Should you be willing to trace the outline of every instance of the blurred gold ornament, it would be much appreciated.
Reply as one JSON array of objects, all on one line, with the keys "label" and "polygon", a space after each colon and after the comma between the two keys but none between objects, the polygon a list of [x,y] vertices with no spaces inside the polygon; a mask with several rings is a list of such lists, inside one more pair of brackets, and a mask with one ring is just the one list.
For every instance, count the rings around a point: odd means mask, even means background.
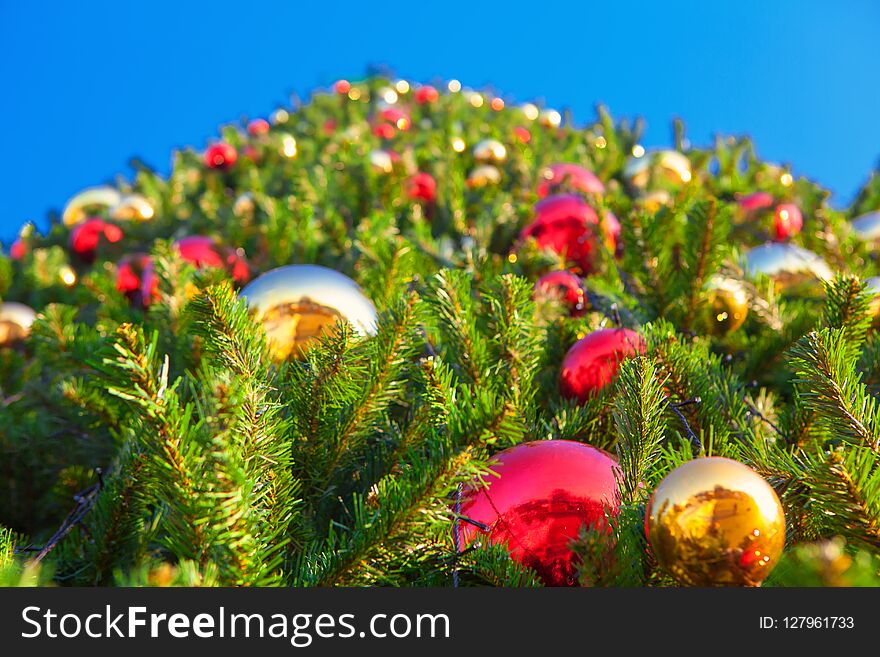
[{"label": "blurred gold ornament", "polygon": [[701,309],[704,329],[712,335],[722,335],[737,329],[744,323],[748,313],[748,296],[742,283],[735,279],[719,276],[713,276],[707,284],[705,297]]},{"label": "blurred gold ornament", "polygon": [[0,303],[0,347],[7,347],[26,338],[29,334],[31,326],[36,317],[35,311],[26,305],[16,302]]},{"label": "blurred gold ornament", "polygon": [[113,219],[120,220],[129,220],[144,221],[152,219],[155,215],[155,210],[148,200],[143,196],[139,194],[129,194],[122,197],[118,203],[110,209],[110,215]]},{"label": "blurred gold ornament", "polygon": [[448,90],[453,93],[456,93],[460,91],[462,87],[461,83],[457,79],[453,79],[449,81],[447,86]]},{"label": "blurred gold ornament", "polygon": [[785,519],[781,503],[772,487],[748,466],[727,458],[707,457],[694,459],[679,466],[666,476],[656,488],[646,511],[646,531],[653,553],[659,564],[681,584],[692,586],[758,586],[766,578],[778,561],[785,543]]},{"label": "blurred gold ornament", "polygon": [[469,174],[466,182],[469,187],[476,188],[481,188],[490,185],[494,185],[500,183],[501,179],[501,173],[498,168],[489,164],[475,167]]},{"label": "blurred gold ornament", "polygon": [[557,128],[561,125],[562,117],[558,111],[551,109],[543,109],[538,116],[538,122],[542,125],[549,128]]},{"label": "blurred gold ornament", "polygon": [[539,117],[540,111],[536,105],[532,103],[526,103],[520,106],[520,108],[523,113],[528,120],[533,121]]},{"label": "blurred gold ornament", "polygon": [[67,226],[72,226],[83,221],[96,213],[102,213],[120,203],[122,196],[118,190],[109,186],[102,186],[85,189],[74,196],[67,202],[62,215],[62,221]]},{"label": "blurred gold ornament", "polygon": [[369,160],[372,167],[375,172],[383,174],[388,174],[392,172],[393,168],[393,158],[387,151],[381,150],[372,150],[369,155]]},{"label": "blurred gold ornament", "polygon": [[300,357],[317,337],[333,329],[338,320],[346,320],[361,336],[374,335],[376,331],[377,315],[375,307],[352,279],[332,269],[315,265],[288,265],[264,273],[242,289],[240,296],[246,300],[255,318],[264,325],[272,355],[279,360]]},{"label": "blurred gold ornament", "polygon": [[289,113],[285,109],[279,108],[273,112],[270,116],[270,121],[275,125],[282,124],[286,123],[289,119]]},{"label": "blurred gold ornament", "polygon": [[236,217],[241,218],[252,216],[256,206],[253,194],[249,192],[244,192],[235,199],[233,206],[233,212]]},{"label": "blurred gold ornament", "polygon": [[473,153],[475,160],[482,163],[498,164],[504,162],[507,156],[507,149],[500,141],[493,139],[486,139],[479,142],[474,146]]},{"label": "blurred gold ornament", "polygon": [[400,79],[395,82],[395,90],[400,94],[407,94],[410,90],[410,85],[407,80]]},{"label": "blurred gold ornament", "polygon": [[[677,151],[669,150],[659,150],[645,153],[643,148],[639,151],[633,148],[634,156],[628,159],[624,167],[624,177],[630,186],[637,190],[651,190],[658,189],[670,191],[693,179],[690,161],[685,155]],[[644,154],[636,156],[637,151]]]},{"label": "blurred gold ornament", "polygon": [[454,151],[459,153],[464,151],[466,147],[466,143],[459,137],[455,137],[457,138],[453,138],[451,144]]},{"label": "blurred gold ornament", "polygon": [[852,220],[851,225],[854,232],[861,241],[868,242],[874,242],[880,240],[880,211],[874,211],[859,216]]},{"label": "blurred gold ornament", "polygon": [[637,204],[652,213],[658,212],[662,207],[669,206],[672,202],[672,198],[669,192],[662,190],[656,190],[639,196],[637,199]]},{"label": "blurred gold ornament", "polygon": [[383,87],[378,92],[378,97],[383,105],[393,105],[398,102],[399,96],[396,90],[391,87]]},{"label": "blurred gold ornament", "polygon": [[834,273],[822,258],[813,252],[791,243],[769,242],[751,249],[746,255],[745,270],[752,275],[760,273],[769,276],[780,290],[792,292],[805,292],[819,282],[831,279]]}]

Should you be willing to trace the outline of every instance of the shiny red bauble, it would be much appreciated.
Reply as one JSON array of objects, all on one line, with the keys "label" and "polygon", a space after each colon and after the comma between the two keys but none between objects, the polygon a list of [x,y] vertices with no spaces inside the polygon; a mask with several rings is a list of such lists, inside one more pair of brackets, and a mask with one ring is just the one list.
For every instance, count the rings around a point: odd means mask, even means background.
[{"label": "shiny red bauble", "polygon": [[774,212],[774,226],[777,240],[785,240],[797,234],[801,231],[803,224],[803,218],[800,210],[795,204],[787,203],[778,205]]},{"label": "shiny red bauble", "polygon": [[248,123],[247,128],[248,133],[252,136],[259,136],[267,134],[270,130],[270,124],[264,119],[255,119]]},{"label": "shiny red bauble", "polygon": [[532,237],[540,248],[549,249],[563,256],[569,261],[579,267],[586,274],[594,270],[596,252],[599,245],[598,239],[602,240],[613,254],[616,250],[620,226],[616,219],[609,212],[601,222],[596,212],[582,197],[572,194],[558,194],[545,199],[535,204],[535,218],[520,234],[521,241]]},{"label": "shiny red bauble", "polygon": [[415,92],[414,97],[417,104],[428,104],[436,102],[439,98],[439,93],[437,89],[429,85],[419,87]]},{"label": "shiny red bauble", "polygon": [[740,208],[748,214],[771,207],[775,200],[771,193],[758,191],[744,196],[738,197],[737,202]]},{"label": "shiny red bauble", "polygon": [[560,163],[549,166],[542,174],[542,179],[537,188],[537,193],[540,198],[544,198],[562,188],[566,187],[572,190],[590,194],[604,194],[605,190],[604,185],[595,174],[581,166],[569,163]]},{"label": "shiny red bauble", "polygon": [[523,126],[516,126],[513,130],[514,135],[516,139],[522,143],[529,143],[531,140],[531,133],[528,129]]},{"label": "shiny red bauble", "polygon": [[569,350],[563,359],[559,383],[562,396],[569,399],[575,399],[583,403],[599,390],[611,382],[616,375],[620,362],[626,358],[645,352],[645,343],[639,334],[632,330],[623,328],[610,328],[595,331],[578,340]]},{"label": "shiny red bauble", "polygon": [[436,180],[429,174],[424,172],[420,172],[409,178],[406,185],[406,190],[408,195],[411,199],[426,202],[433,202],[436,197]]},{"label": "shiny red bauble", "polygon": [[116,243],[121,241],[124,235],[122,230],[116,225],[94,218],[77,225],[73,229],[70,236],[70,246],[72,251],[83,260],[87,262],[94,261],[99,243]]},{"label": "shiny red bauble", "polygon": [[586,311],[585,292],[581,278],[568,270],[561,270],[548,273],[539,278],[534,287],[535,294],[539,296],[554,296],[560,299],[568,309],[570,316],[574,317],[583,315]]},{"label": "shiny red bauble", "polygon": [[10,247],[10,257],[14,260],[19,260],[23,258],[27,253],[29,249],[27,243],[21,239],[17,239]]},{"label": "shiny red bauble", "polygon": [[606,510],[615,515],[619,507],[619,494],[615,473],[618,468],[615,458],[596,448],[572,441],[552,440],[525,443],[500,452],[492,462],[491,470],[500,476],[486,476],[487,487],[473,488],[464,493],[459,515],[489,527],[485,531],[464,520],[457,521],[462,548],[483,535],[491,544],[506,544],[513,558],[535,571],[547,586],[573,586],[577,584],[576,557],[570,546],[583,525],[607,528]]},{"label": "shiny red bauble", "polygon": [[404,131],[410,127],[411,122],[408,114],[400,109],[394,108],[386,108],[379,113],[379,118],[384,121],[387,121],[399,130]]},{"label": "shiny red bauble", "polygon": [[133,254],[120,259],[117,269],[116,286],[119,291],[126,295],[132,304],[146,307],[159,299],[158,285],[159,281],[155,274],[152,260],[147,254]]},{"label": "shiny red bauble", "polygon": [[214,238],[203,236],[190,236],[179,240],[174,244],[182,258],[200,268],[222,268],[227,270],[236,282],[244,283],[250,279],[250,268],[243,254],[237,250],[222,246]]},{"label": "shiny red bauble", "polygon": [[348,94],[351,89],[351,85],[350,82],[344,79],[339,79],[334,85],[334,90],[339,94]]},{"label": "shiny red bauble", "polygon": [[225,169],[231,167],[237,160],[238,154],[235,148],[230,144],[224,142],[220,142],[212,145],[207,148],[204,154],[204,161],[206,166],[213,169]]},{"label": "shiny red bauble", "polygon": [[380,123],[373,126],[372,131],[374,135],[383,139],[392,139],[396,133],[395,127],[389,123]]}]

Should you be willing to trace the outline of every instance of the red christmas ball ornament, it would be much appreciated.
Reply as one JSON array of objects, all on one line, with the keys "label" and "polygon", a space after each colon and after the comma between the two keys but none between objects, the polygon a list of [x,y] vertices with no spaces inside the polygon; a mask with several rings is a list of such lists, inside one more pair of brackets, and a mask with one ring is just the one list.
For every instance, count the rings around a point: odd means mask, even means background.
[{"label": "red christmas ball ornament", "polygon": [[771,193],[761,191],[738,197],[737,202],[739,206],[747,215],[772,206],[775,200]]},{"label": "red christmas ball ornament", "polygon": [[396,132],[394,126],[389,123],[381,123],[374,125],[372,130],[374,135],[386,140],[391,139],[395,136]]},{"label": "red christmas ball ornament", "polygon": [[126,295],[132,304],[148,307],[152,303],[159,299],[158,285],[159,281],[154,271],[152,259],[147,254],[133,254],[120,259],[117,269],[116,286],[119,291]]},{"label": "red christmas ball ornament", "polygon": [[93,218],[75,226],[70,235],[70,247],[74,253],[86,262],[94,261],[97,248],[102,241],[111,244],[121,241],[124,235],[122,230],[117,226],[101,219]]},{"label": "red christmas ball ornament", "polygon": [[259,136],[267,134],[270,130],[270,124],[265,119],[259,118],[261,119],[255,119],[248,123],[247,128],[248,133],[252,136]]},{"label": "red christmas ball ornament", "polygon": [[206,166],[213,169],[226,169],[234,165],[238,157],[238,153],[232,145],[225,142],[221,142],[212,145],[207,148],[204,154],[204,161]]},{"label": "red christmas ball ornament", "polygon": [[803,218],[800,210],[795,204],[787,203],[776,206],[774,214],[774,224],[777,240],[782,241],[794,236],[801,231],[803,224]]},{"label": "red christmas ball ornament", "polygon": [[380,112],[379,117],[381,120],[389,122],[392,126],[401,131],[405,131],[409,129],[411,123],[409,115],[405,112],[397,108],[391,107],[385,109]]},{"label": "red christmas ball ornament", "polygon": [[601,235],[610,251],[615,252],[617,247],[617,234],[613,231],[619,232],[619,225],[614,218],[613,222],[606,217],[601,223],[595,210],[578,195],[570,194],[559,194],[547,198],[535,204],[535,219],[520,234],[521,241],[534,237],[539,247],[552,250],[562,255],[579,267],[586,274],[593,270],[597,235]]},{"label": "red christmas ball ornament", "polygon": [[348,94],[351,89],[351,85],[350,82],[344,79],[339,79],[334,85],[334,90],[339,94]]},{"label": "red christmas ball ornament", "polygon": [[546,274],[539,278],[534,287],[535,294],[539,296],[554,296],[558,298],[565,304],[569,311],[569,315],[574,317],[583,315],[586,311],[585,296],[585,290],[581,278],[567,270],[560,270]]},{"label": "red christmas ball ornament", "polygon": [[203,236],[190,236],[176,241],[175,246],[182,258],[200,268],[219,268],[226,269],[237,283],[246,283],[250,277],[250,270],[247,262],[242,253],[237,250],[222,246],[214,238]]},{"label": "red christmas ball ornament", "polygon": [[568,187],[577,191],[589,194],[604,194],[605,186],[594,173],[579,165],[568,163],[559,163],[548,166],[542,173],[542,179],[537,188],[537,193],[540,198],[544,198],[562,187]]},{"label": "red christmas ball ornament", "polygon": [[639,334],[632,330],[623,328],[601,329],[588,334],[573,345],[563,359],[560,375],[560,391],[563,397],[584,403],[596,392],[611,382],[615,376],[622,360],[645,352],[645,343]]},{"label": "red christmas ball ornament", "polygon": [[436,197],[436,181],[429,173],[421,172],[414,175],[408,179],[406,188],[408,195],[411,199],[431,203]]},{"label": "red christmas ball ornament", "polygon": [[455,524],[464,546],[484,535],[491,544],[507,544],[513,559],[536,571],[547,586],[573,586],[577,584],[576,556],[569,546],[584,525],[607,529],[606,510],[615,515],[619,508],[619,493],[615,473],[618,469],[615,459],[599,449],[573,441],[552,440],[525,443],[503,451],[496,455],[491,468],[499,477],[486,476],[487,487],[474,487],[466,491],[460,509],[460,516],[480,523],[488,529],[484,530],[462,519]]},{"label": "red christmas ball ornament", "polygon": [[415,102],[421,105],[435,103],[439,98],[439,93],[437,89],[429,85],[422,86],[417,89],[414,94]]},{"label": "red christmas ball ornament", "polygon": [[337,125],[336,121],[332,119],[327,119],[324,123],[322,127],[324,134],[328,136],[333,134],[336,131]]},{"label": "red christmas ball ornament", "polygon": [[10,247],[10,257],[14,260],[21,260],[27,253],[29,249],[27,244],[23,240],[19,238],[13,242],[13,243]]}]

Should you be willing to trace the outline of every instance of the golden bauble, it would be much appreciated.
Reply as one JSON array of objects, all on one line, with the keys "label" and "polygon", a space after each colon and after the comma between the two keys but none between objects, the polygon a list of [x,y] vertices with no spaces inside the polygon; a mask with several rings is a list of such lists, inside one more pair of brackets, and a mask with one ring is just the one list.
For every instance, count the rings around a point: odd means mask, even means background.
[{"label": "golden bauble", "polygon": [[466,182],[469,187],[476,188],[481,188],[490,185],[495,185],[501,182],[501,171],[496,167],[488,164],[479,166],[473,169],[469,174]]},{"label": "golden bauble", "polygon": [[628,184],[635,190],[653,190],[657,189],[671,191],[690,181],[693,175],[690,160],[680,152],[672,150],[658,150],[648,152],[638,157],[633,156],[626,162],[623,174]]},{"label": "golden bauble", "polygon": [[700,308],[703,320],[702,324],[705,331],[713,335],[722,335],[737,329],[744,323],[748,313],[748,306],[749,300],[745,288],[741,282],[735,279],[719,276],[713,276],[707,284],[705,297]]},{"label": "golden bauble", "polygon": [[781,556],[785,541],[785,518],[780,500],[771,486],[748,466],[728,458],[706,457],[686,462],[669,473],[656,488],[646,511],[646,531],[653,553],[659,564],[681,584],[691,586],[757,586],[767,577]]},{"label": "golden bauble", "polygon": [[116,205],[110,208],[109,214],[113,219],[122,220],[146,221],[152,219],[155,215],[155,210],[149,201],[143,196],[139,194],[130,194],[122,197]]},{"label": "golden bauble", "polygon": [[262,323],[267,335],[271,353],[278,360],[300,357],[319,336],[333,329],[338,320],[347,320],[360,335],[374,335],[377,327],[377,313],[375,307],[352,279],[334,270],[316,265],[288,265],[266,272],[241,289],[240,296],[246,300],[255,318]]},{"label": "golden bauble", "polygon": [[26,305],[16,302],[0,303],[0,347],[9,346],[24,339],[29,335],[31,326],[36,317],[35,311]]},{"label": "golden bauble", "polygon": [[62,221],[67,226],[72,226],[81,222],[97,213],[102,213],[119,204],[123,197],[118,190],[109,186],[101,186],[85,189],[74,196],[67,202],[62,215]]},{"label": "golden bauble", "polygon": [[861,215],[852,220],[851,225],[854,232],[861,241],[873,243],[880,240],[880,211],[876,211]]},{"label": "golden bauble", "polygon": [[507,149],[500,141],[493,139],[486,139],[479,142],[474,146],[473,153],[475,160],[482,163],[497,164],[504,162],[507,156]]},{"label": "golden bauble", "polygon": [[813,252],[791,243],[769,242],[752,249],[745,256],[745,270],[752,275],[760,273],[769,276],[780,290],[795,293],[815,291],[819,282],[833,278],[833,272],[825,261]]},{"label": "golden bauble", "polygon": [[542,126],[550,128],[557,128],[561,125],[562,117],[558,111],[551,109],[543,109],[538,116],[538,121]]}]

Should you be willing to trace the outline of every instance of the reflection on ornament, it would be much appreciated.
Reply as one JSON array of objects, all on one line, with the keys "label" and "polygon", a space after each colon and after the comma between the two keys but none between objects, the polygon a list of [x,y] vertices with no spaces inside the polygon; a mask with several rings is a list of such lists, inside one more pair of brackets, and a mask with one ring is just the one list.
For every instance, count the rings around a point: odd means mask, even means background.
[{"label": "reflection on ornament", "polygon": [[501,173],[499,169],[493,165],[488,164],[475,167],[469,174],[465,184],[472,188],[481,188],[490,185],[495,185],[501,182]]},{"label": "reflection on ornament", "polygon": [[781,555],[785,540],[785,519],[781,504],[773,488],[755,472],[744,464],[725,458],[707,457],[694,459],[675,468],[656,488],[646,511],[646,532],[654,555],[661,566],[682,584],[692,586],[757,586],[767,577]]},{"label": "reflection on ornament", "polygon": [[256,278],[239,293],[246,300],[256,320],[262,323],[267,335],[271,353],[278,360],[298,357],[307,350],[313,341],[333,328],[340,319],[348,321],[360,335],[374,335],[377,327],[377,315],[375,307],[352,279],[334,270],[315,265],[288,265],[267,272]]},{"label": "reflection on ornament", "polygon": [[763,274],[773,279],[779,289],[793,291],[811,283],[828,280],[833,276],[831,269],[821,257],[811,251],[790,243],[768,243],[752,248],[746,255],[745,268],[750,275]]},{"label": "reflection on ornament", "polygon": [[117,189],[107,186],[102,186],[85,189],[71,198],[65,207],[62,216],[62,220],[65,226],[73,226],[98,213],[102,213],[118,204],[122,197]]},{"label": "reflection on ornament", "polygon": [[590,171],[580,165],[569,163],[557,163],[543,169],[540,174],[541,180],[537,188],[538,197],[543,198],[559,190],[559,188],[568,186],[574,190],[589,194],[604,194],[605,190],[604,184]]},{"label": "reflection on ornament", "polygon": [[859,216],[852,220],[851,226],[857,237],[861,240],[867,242],[873,242],[880,239],[880,211],[874,211]]},{"label": "reflection on ornament", "polygon": [[690,161],[685,155],[677,151],[669,150],[659,150],[646,153],[641,157],[632,157],[626,162],[623,173],[624,177],[632,188],[642,190],[664,189],[668,191],[678,187],[692,179],[692,173]]},{"label": "reflection on ornament", "polygon": [[748,312],[748,304],[749,300],[745,288],[741,282],[731,278],[715,275],[707,283],[705,296],[701,308],[703,319],[702,324],[707,332],[714,335],[722,335],[737,329],[745,322]]},{"label": "reflection on ornament", "polygon": [[485,479],[487,486],[474,486],[464,492],[460,516],[481,523],[485,530],[463,520],[455,522],[462,549],[483,536],[492,544],[507,545],[513,559],[534,570],[547,586],[573,586],[577,584],[577,571],[571,543],[584,525],[607,530],[606,512],[616,516],[619,506],[617,478],[619,469],[614,458],[601,450],[574,441],[551,440],[524,443],[498,453],[489,466],[497,476],[488,475]]},{"label": "reflection on ornament", "polygon": [[16,302],[5,302],[0,304],[0,347],[7,347],[25,339],[29,335],[31,326],[36,318],[36,314],[34,310],[24,304]]},{"label": "reflection on ornament", "polygon": [[567,308],[570,316],[575,317],[581,316],[587,311],[587,305],[585,301],[585,291],[582,280],[573,273],[567,270],[560,270],[546,274],[539,278],[534,287],[535,295],[539,297],[553,297],[563,302]]},{"label": "reflection on ornament", "polygon": [[152,219],[155,214],[154,208],[146,198],[139,194],[129,194],[122,197],[117,204],[110,209],[110,216],[116,220],[127,220],[144,221]]},{"label": "reflection on ornament", "polygon": [[474,146],[473,153],[475,160],[479,162],[497,164],[504,162],[507,156],[507,149],[502,143],[494,139],[487,139],[479,142]]}]

